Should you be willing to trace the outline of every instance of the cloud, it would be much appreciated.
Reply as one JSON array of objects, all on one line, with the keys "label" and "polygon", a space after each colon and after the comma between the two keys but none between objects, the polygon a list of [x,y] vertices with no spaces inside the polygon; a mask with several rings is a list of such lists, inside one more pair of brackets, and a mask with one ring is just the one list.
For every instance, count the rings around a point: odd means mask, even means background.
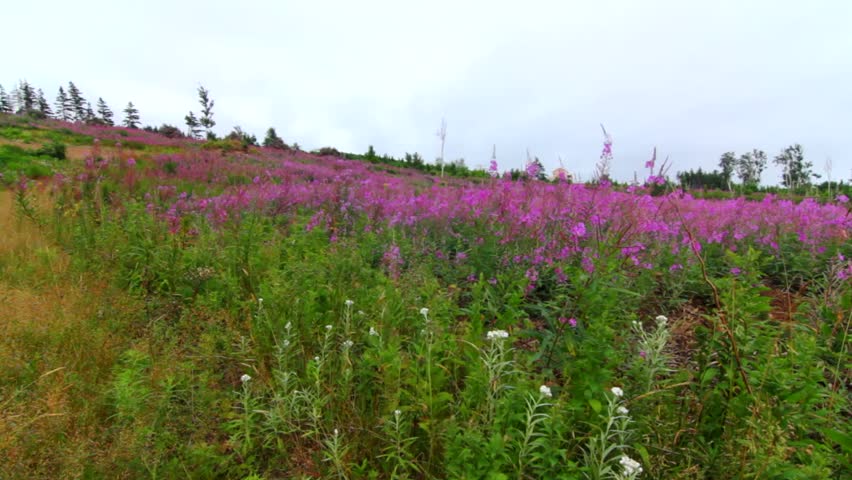
[{"label": "cloud", "polygon": [[[802,143],[818,170],[831,155],[836,178],[848,176],[852,162],[852,91],[847,87],[852,73],[852,40],[845,23],[852,15],[852,3],[840,2],[723,1],[704,4],[672,1],[534,2],[437,1],[421,3],[387,1],[243,2],[168,2],[158,0],[131,5],[105,1],[21,3],[4,11],[7,38],[26,39],[26,48],[6,49],[0,81],[8,87],[22,77],[54,96],[57,87],[72,79],[92,101],[101,95],[118,111],[131,99],[140,108],[144,122],[182,124],[183,115],[198,108],[194,90],[203,82],[216,101],[217,130],[222,133],[237,125],[260,136],[271,125],[285,138],[309,148],[332,145],[344,150],[365,151],[368,145],[395,156],[416,151],[431,160],[438,155],[437,129],[443,116],[448,122],[446,159],[464,157],[469,165],[485,164],[495,143],[500,164],[505,168],[521,166],[528,148],[552,169],[561,157],[568,168],[589,177],[602,147],[598,123],[604,123],[615,139],[613,172],[618,179],[630,179],[657,145],[661,156],[671,155],[675,169],[713,168],[722,152],[762,148],[771,156],[792,142]],[[764,174],[764,182],[778,182],[774,167]]]}]

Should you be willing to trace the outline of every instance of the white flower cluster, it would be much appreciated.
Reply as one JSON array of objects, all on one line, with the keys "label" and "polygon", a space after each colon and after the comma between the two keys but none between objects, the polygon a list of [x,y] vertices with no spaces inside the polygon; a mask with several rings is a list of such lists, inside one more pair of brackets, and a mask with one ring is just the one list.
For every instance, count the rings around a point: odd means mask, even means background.
[{"label": "white flower cluster", "polygon": [[344,302],[347,307],[352,307],[354,305],[354,301],[350,299],[348,299]]},{"label": "white flower cluster", "polygon": [[379,334],[375,328],[371,326],[369,330],[369,335],[372,336],[379,336]]},{"label": "white flower cluster", "polygon": [[504,339],[509,337],[509,335],[507,331],[503,330],[494,330],[487,332],[486,336],[488,340],[492,340],[491,341],[499,339]]},{"label": "white flower cluster", "polygon": [[351,340],[348,339],[344,341],[342,345],[345,349],[350,349],[354,344],[355,343]]},{"label": "white flower cluster", "polygon": [[541,395],[545,397],[551,398],[553,396],[552,393],[551,389],[546,385],[541,385],[539,389]]},{"label": "white flower cluster", "polygon": [[398,418],[400,417],[402,413],[400,409],[395,409],[393,413],[396,418]]},{"label": "white flower cluster", "polygon": [[325,325],[325,330],[327,331],[331,331],[333,327],[333,326],[329,324],[330,325]]},{"label": "white flower cluster", "polygon": [[655,319],[656,322],[659,327],[661,327],[665,326],[668,321],[667,317],[663,315],[658,315]]},{"label": "white flower cluster", "polygon": [[624,469],[624,475],[628,477],[633,475],[642,473],[643,469],[639,463],[626,455],[622,455],[622,456],[619,462]]},{"label": "white flower cluster", "polygon": [[424,307],[420,309],[420,314],[424,316],[427,316],[429,312],[429,309],[425,307]]},{"label": "white flower cluster", "polygon": [[626,415],[630,412],[629,411],[626,407],[622,406],[620,406],[615,410],[621,415]]},{"label": "white flower cluster", "polygon": [[252,377],[251,376],[247,374],[244,374],[240,377],[240,381],[245,384],[246,383],[252,379]]},{"label": "white flower cluster", "polygon": [[619,387],[612,387],[611,390],[612,394],[616,396],[615,397],[619,398],[623,397],[624,393],[622,389]]}]

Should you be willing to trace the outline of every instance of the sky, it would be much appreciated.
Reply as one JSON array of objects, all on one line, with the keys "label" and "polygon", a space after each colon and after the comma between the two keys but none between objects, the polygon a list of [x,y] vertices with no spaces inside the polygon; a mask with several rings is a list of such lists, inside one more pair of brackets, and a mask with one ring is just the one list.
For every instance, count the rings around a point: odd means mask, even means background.
[{"label": "sky", "polygon": [[[261,138],[271,125],[285,141],[310,149],[331,145],[343,151],[364,152],[372,144],[377,152],[397,156],[416,151],[430,162],[440,155],[440,141],[436,134],[443,117],[447,124],[445,160],[463,158],[469,167],[487,166],[495,145],[500,169],[523,168],[527,150],[551,170],[561,165],[584,179],[591,178],[602,147],[601,123],[613,137],[612,177],[624,181],[645,174],[644,164],[656,146],[659,159],[670,157],[671,173],[695,168],[714,169],[722,152],[766,151],[770,160],[787,145],[801,143],[816,172],[825,176],[829,158],[833,179],[852,179],[852,2],[846,0],[784,1],[533,1],[468,0],[419,2],[401,0],[215,1],[30,0],[3,6],[3,34],[6,46],[0,56],[0,83],[8,90],[23,78],[54,99],[59,86],[73,81],[93,104],[100,96],[118,113],[130,100],[138,107],[144,124],[169,123],[184,127],[183,118],[190,110],[198,112],[196,88],[203,84],[215,101],[216,133],[226,134],[237,125]],[[761,178],[765,184],[778,184],[781,170],[771,163]]]}]

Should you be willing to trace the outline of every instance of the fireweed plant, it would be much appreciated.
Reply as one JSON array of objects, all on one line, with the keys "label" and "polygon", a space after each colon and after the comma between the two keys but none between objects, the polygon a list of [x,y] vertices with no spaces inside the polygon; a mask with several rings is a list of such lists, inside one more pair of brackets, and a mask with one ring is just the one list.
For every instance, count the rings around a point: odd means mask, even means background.
[{"label": "fireweed plant", "polygon": [[[114,477],[285,478],[695,478],[844,478],[852,461],[849,419],[850,236],[852,221],[847,202],[767,195],[755,202],[742,197],[711,199],[671,189],[659,171],[646,185],[580,184],[501,175],[495,161],[487,178],[438,178],[398,166],[263,148],[232,149],[226,142],[182,141],[139,131],[47,122],[0,133],[73,139],[84,158],[72,159],[53,180],[29,183],[16,208],[15,192],[0,191],[0,208],[10,209],[9,236],[28,240],[0,245],[0,317],[6,314],[0,352],[0,478]],[[34,315],[27,305],[63,286],[83,299],[77,315],[61,300]],[[53,315],[63,327],[46,330],[30,320]]]}]

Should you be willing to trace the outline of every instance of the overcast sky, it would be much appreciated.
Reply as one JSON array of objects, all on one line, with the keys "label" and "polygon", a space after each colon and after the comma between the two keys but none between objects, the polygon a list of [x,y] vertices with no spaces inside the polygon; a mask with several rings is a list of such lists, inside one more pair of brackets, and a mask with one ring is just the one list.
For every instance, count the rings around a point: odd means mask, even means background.
[{"label": "overcast sky", "polygon": [[[522,168],[527,148],[549,168],[557,167],[560,155],[568,169],[589,179],[601,150],[601,122],[614,137],[613,175],[620,180],[631,179],[657,145],[660,157],[671,156],[673,171],[699,167],[714,168],[722,152],[764,149],[771,158],[789,143],[800,142],[818,173],[824,173],[826,158],[833,158],[833,179],[852,177],[852,1],[550,1],[546,2],[361,0],[243,1],[27,1],[4,5],[2,23],[5,48],[0,56],[0,82],[7,90],[24,78],[54,99],[59,85],[72,80],[93,103],[100,95],[118,112],[130,99],[139,107],[144,124],[174,123],[182,127],[185,113],[198,110],[196,87],[203,83],[215,100],[216,131],[224,135],[236,124],[261,138],[270,125],[286,140],[310,149],[329,145],[345,151],[364,152],[371,143],[379,153],[419,152],[429,161],[439,155],[439,141],[435,134],[443,116],[447,122],[446,160],[463,157],[469,166],[487,165],[494,143],[501,168]],[[763,176],[764,183],[778,183],[778,169],[772,165]]]}]

